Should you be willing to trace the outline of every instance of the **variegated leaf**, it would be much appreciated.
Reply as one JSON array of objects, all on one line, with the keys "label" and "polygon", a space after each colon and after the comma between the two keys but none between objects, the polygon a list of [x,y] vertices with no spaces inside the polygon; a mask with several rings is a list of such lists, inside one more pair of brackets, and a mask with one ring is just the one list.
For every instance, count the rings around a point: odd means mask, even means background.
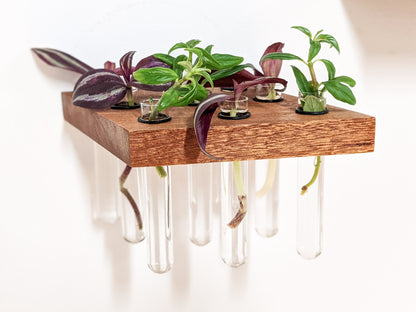
[{"label": "variegated leaf", "polygon": [[127,92],[127,88],[120,76],[109,70],[105,69],[98,69],[94,70],[91,70],[80,77],[75,86],[73,94],[73,105],[89,108],[106,108],[118,103],[123,99]]},{"label": "variegated leaf", "polygon": [[131,52],[127,52],[125,55],[124,54],[120,60],[120,67],[122,71],[123,75],[124,78],[126,83],[129,83],[131,79],[131,76],[134,70],[132,67],[132,62],[135,51],[129,51]]},{"label": "variegated leaf", "polygon": [[93,68],[70,55],[64,52],[58,50],[47,48],[32,48],[32,50],[40,59],[46,63],[51,66],[57,67],[66,70],[73,71],[78,73],[83,74],[93,69]]}]

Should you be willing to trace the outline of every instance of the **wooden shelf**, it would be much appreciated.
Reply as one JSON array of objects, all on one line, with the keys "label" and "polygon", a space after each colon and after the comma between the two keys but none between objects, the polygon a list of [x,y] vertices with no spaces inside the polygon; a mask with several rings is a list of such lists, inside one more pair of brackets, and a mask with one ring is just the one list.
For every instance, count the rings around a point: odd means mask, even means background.
[{"label": "wooden shelf", "polygon": [[[362,153],[374,151],[375,131],[375,118],[370,116],[336,107],[329,106],[330,111],[327,115],[313,116],[296,114],[297,98],[289,95],[284,95],[284,101],[277,103],[260,103],[250,100],[249,104],[250,118],[236,121],[219,119],[214,115],[208,137],[206,151],[218,157],[224,157],[223,161],[282,158],[323,155]],[[141,124],[137,120],[140,114],[140,109],[132,110],[95,110],[82,108],[72,105],[72,92],[62,92],[64,119],[132,167],[142,167],[160,165],[172,165],[211,162],[215,161],[201,153],[197,144],[193,128],[193,114],[195,107],[169,108],[168,113],[172,118],[171,122],[155,125]],[[249,90],[246,95],[253,99],[253,91]],[[146,92],[140,91],[142,99],[146,97]]]}]

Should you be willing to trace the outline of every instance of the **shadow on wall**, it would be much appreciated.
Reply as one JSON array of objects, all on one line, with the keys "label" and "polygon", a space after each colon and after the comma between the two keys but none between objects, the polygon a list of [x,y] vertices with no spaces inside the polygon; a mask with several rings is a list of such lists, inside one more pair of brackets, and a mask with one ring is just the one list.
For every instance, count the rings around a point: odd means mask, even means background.
[{"label": "shadow on wall", "polygon": [[[133,294],[131,287],[132,266],[130,245],[123,240],[121,227],[119,221],[112,223],[108,223],[92,220],[92,214],[91,210],[85,209],[85,218],[91,219],[91,223],[96,231],[103,232],[105,241],[106,257],[111,261],[112,273],[112,280],[114,300],[119,303],[125,301],[129,296]],[[94,190],[93,186],[95,182],[94,175],[94,144],[92,140],[71,125],[63,121],[62,135],[62,139],[69,141],[72,145],[77,157],[78,165],[82,168],[83,180],[79,182],[85,184],[79,188],[86,187],[86,193],[92,196]],[[92,198],[88,203],[92,205]],[[116,182],[113,184],[116,186]]]},{"label": "shadow on wall", "polygon": [[366,57],[370,57],[376,55],[398,55],[411,57],[415,57],[416,43],[416,0],[411,0],[341,0],[346,13],[349,18],[356,35],[360,42]]}]

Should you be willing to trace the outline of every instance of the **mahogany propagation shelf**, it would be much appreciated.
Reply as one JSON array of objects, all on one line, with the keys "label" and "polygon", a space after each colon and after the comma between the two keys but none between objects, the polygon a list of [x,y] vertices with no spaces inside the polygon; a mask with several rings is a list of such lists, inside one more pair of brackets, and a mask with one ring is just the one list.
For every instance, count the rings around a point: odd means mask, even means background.
[{"label": "mahogany propagation shelf", "polygon": [[[374,151],[375,137],[375,118],[370,116],[336,107],[328,106],[329,114],[314,116],[296,114],[295,110],[297,103],[297,97],[283,94],[284,100],[277,103],[260,103],[253,100],[255,90],[248,90],[250,118],[241,120],[226,120],[217,118],[217,112],[213,117],[211,127],[209,131],[206,149],[210,154],[223,158],[222,161],[269,159],[309,156],[362,153]],[[72,92],[62,92],[64,119],[132,167],[143,167],[161,165],[172,165],[214,162],[216,161],[203,154],[198,147],[193,127],[193,114],[196,107],[176,107],[168,109],[167,113],[173,118],[170,122],[159,124],[146,124],[136,121],[141,114],[140,109],[128,110],[117,110],[109,109],[99,110],[82,108],[72,105]],[[147,91],[140,91],[137,100],[148,97]]]}]

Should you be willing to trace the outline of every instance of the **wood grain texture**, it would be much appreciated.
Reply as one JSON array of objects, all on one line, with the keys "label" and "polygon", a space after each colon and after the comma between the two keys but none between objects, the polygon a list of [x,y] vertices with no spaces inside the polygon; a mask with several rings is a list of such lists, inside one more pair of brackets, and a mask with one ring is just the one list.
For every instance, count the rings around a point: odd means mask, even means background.
[{"label": "wood grain texture", "polygon": [[[223,157],[223,161],[282,158],[323,155],[362,153],[374,151],[375,135],[375,118],[370,116],[336,107],[329,106],[330,112],[325,115],[313,116],[296,114],[297,98],[289,95],[284,95],[284,101],[276,103],[260,103],[250,100],[249,104],[250,118],[236,121],[219,119],[214,115],[208,137],[206,151],[218,157]],[[137,119],[140,115],[140,109],[132,110],[90,110],[72,105],[72,92],[62,93],[64,118],[70,123],[132,167],[214,162],[215,161],[200,152],[193,128],[193,118],[194,107],[169,108],[166,112],[172,117],[172,121],[156,125],[139,123]],[[136,95],[137,101],[148,96],[147,91],[140,91],[140,96]],[[253,99],[253,90],[249,90],[246,95]]]}]

